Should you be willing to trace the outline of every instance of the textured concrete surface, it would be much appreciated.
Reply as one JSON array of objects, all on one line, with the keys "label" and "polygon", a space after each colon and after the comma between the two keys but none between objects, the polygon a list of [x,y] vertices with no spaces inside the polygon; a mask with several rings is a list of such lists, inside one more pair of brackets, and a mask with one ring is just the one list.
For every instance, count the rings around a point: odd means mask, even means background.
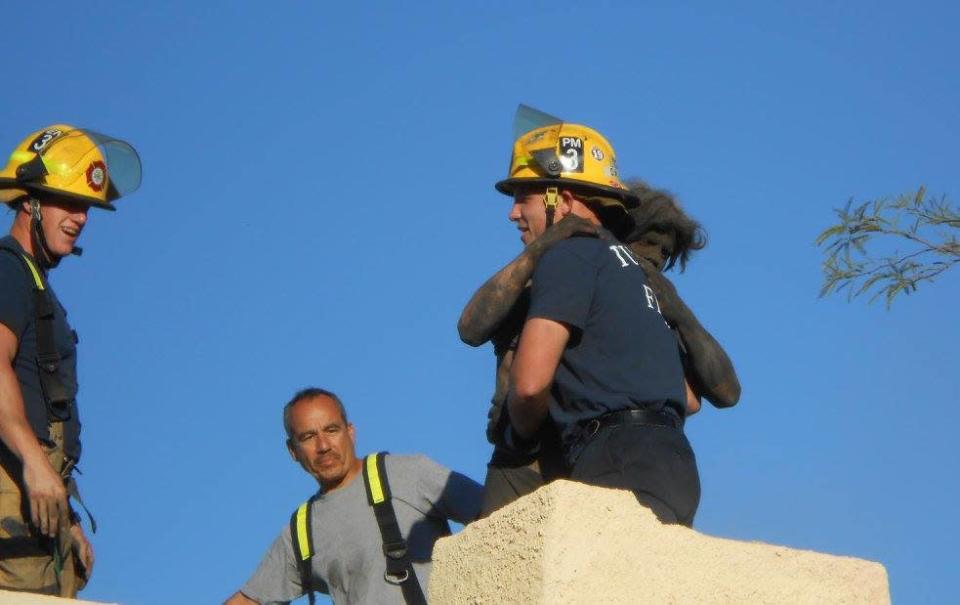
[{"label": "textured concrete surface", "polygon": [[91,605],[109,605],[98,602],[69,599],[47,596],[0,590],[0,605],[82,605],[86,604]]},{"label": "textured concrete surface", "polygon": [[458,534],[436,542],[429,592],[432,605],[475,605],[499,603],[558,605],[588,603],[620,604],[653,603],[731,603],[888,604],[890,600],[886,570],[879,563],[759,543],[716,538],[679,526],[663,525],[628,492],[558,481],[471,525]]}]

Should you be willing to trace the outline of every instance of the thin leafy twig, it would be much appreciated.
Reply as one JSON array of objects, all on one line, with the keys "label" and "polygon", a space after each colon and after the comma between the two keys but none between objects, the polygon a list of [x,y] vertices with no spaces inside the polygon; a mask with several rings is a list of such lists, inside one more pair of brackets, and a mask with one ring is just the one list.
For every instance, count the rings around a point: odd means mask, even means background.
[{"label": "thin leafy twig", "polygon": [[922,186],[918,191],[893,198],[882,198],[855,206],[851,198],[844,208],[834,210],[840,222],[827,228],[816,239],[814,243],[824,249],[825,257],[823,264],[824,282],[819,293],[821,297],[846,290],[848,301],[871,292],[870,303],[883,295],[888,308],[899,293],[913,293],[921,283],[931,281],[960,262],[960,242],[957,238],[960,230],[960,214],[945,197],[928,198]]}]

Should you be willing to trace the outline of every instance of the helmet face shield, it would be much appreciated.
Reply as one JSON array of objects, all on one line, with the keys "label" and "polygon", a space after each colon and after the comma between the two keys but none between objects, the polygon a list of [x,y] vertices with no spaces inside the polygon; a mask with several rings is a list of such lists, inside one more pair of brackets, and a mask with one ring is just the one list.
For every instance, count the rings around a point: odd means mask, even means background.
[{"label": "helmet face shield", "polygon": [[513,125],[513,136],[515,140],[534,130],[553,125],[560,125],[564,122],[561,119],[526,105],[520,103],[515,115]]},{"label": "helmet face shield", "polygon": [[85,184],[92,193],[105,192],[105,201],[110,201],[131,193],[140,187],[141,179],[141,164],[137,152],[126,142],[91,131],[74,129],[53,140],[39,153],[48,174],[58,178],[60,184],[67,187],[81,187]]},{"label": "helmet face shield", "polygon": [[[513,127],[515,143],[513,162],[523,164],[542,174],[554,177],[559,176],[562,166],[557,154],[558,138],[564,122],[560,119],[531,107],[521,104],[515,115]],[[568,159],[568,165],[576,164]]]},{"label": "helmet face shield", "polygon": [[104,159],[109,175],[110,185],[116,193],[116,198],[125,196],[139,189],[142,179],[142,167],[139,155],[133,147],[127,142],[90,131],[84,131],[97,145]]},{"label": "helmet face shield", "polygon": [[121,140],[95,132],[66,125],[54,125],[31,135],[14,151],[6,168],[0,171],[0,187],[10,190],[10,195],[31,190],[69,197],[79,202],[113,209],[111,202],[138,189],[141,182],[141,165],[139,156],[131,145]]}]

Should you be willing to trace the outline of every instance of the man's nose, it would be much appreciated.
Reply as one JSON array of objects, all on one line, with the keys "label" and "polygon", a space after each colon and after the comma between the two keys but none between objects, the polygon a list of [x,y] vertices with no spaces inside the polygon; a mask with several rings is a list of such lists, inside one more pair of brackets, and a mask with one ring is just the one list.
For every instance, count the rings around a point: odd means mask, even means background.
[{"label": "man's nose", "polygon": [[84,207],[74,212],[71,218],[80,225],[83,226],[87,222],[89,210],[89,207]]},{"label": "man's nose", "polygon": [[521,217],[520,208],[520,204],[515,202],[512,206],[507,218],[511,221],[518,221]]}]

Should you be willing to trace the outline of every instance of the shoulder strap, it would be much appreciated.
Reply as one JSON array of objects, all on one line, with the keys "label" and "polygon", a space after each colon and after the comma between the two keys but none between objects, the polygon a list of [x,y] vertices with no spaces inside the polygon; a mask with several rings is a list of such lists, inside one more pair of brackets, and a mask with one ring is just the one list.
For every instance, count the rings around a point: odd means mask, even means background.
[{"label": "shoulder strap", "polygon": [[294,553],[300,575],[302,588],[308,596],[310,605],[314,605],[315,601],[311,570],[310,560],[314,553],[314,548],[312,532],[312,506],[315,496],[299,506],[291,516],[290,525],[291,537],[294,548]]},{"label": "shoulder strap", "polygon": [[398,524],[385,469],[385,460],[386,452],[368,455],[364,460],[363,473],[368,502],[373,508],[383,542],[383,551],[386,558],[386,571],[383,578],[389,583],[400,586],[407,605],[426,605],[425,597],[410,560],[407,543],[403,538]]},{"label": "shoulder strap", "polygon": [[73,397],[60,379],[59,370],[61,360],[55,344],[53,324],[54,318],[54,304],[41,273],[33,261],[25,254],[4,245],[0,249],[9,252],[20,260],[33,284],[33,303],[36,326],[37,360],[41,386],[48,405],[48,413],[53,417],[55,407],[59,408],[70,402]]}]

